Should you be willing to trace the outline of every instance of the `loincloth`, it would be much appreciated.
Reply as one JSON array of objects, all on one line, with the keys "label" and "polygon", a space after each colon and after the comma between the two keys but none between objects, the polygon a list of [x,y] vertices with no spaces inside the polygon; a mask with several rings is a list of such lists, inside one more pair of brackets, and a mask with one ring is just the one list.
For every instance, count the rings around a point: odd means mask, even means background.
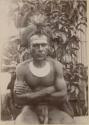
[{"label": "loincloth", "polygon": [[65,102],[65,103],[61,105],[57,105],[51,104],[52,105],[48,104],[44,104],[44,103],[33,106],[32,107],[32,111],[33,109],[36,113],[41,123],[43,123],[47,124],[49,119],[49,112],[55,109],[58,110],[62,111],[66,113],[73,118],[74,114],[70,104],[69,102]]}]

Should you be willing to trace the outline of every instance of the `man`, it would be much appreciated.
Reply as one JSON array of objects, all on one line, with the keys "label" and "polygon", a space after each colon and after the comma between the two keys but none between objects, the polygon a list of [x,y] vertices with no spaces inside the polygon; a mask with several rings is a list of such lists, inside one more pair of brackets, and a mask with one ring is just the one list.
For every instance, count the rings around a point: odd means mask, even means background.
[{"label": "man", "polygon": [[28,38],[28,45],[30,45],[30,49],[32,58],[31,60],[28,60],[18,65],[16,71],[16,80],[14,88],[15,102],[20,105],[22,106],[22,111],[16,120],[16,123],[28,124],[30,123],[34,124],[41,123],[48,123],[46,124],[53,123],[73,123],[73,119],[71,115],[71,109],[68,103],[67,96],[67,89],[65,81],[63,77],[63,73],[62,66],[59,62],[48,57],[47,54],[49,46],[49,40],[46,34],[40,32],[36,32],[29,37]]}]

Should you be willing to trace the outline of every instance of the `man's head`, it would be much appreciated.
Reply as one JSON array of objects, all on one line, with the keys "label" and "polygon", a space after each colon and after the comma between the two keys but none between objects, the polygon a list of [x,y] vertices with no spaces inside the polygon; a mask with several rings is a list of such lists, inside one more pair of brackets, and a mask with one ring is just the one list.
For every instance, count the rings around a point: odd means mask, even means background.
[{"label": "man's head", "polygon": [[45,60],[47,56],[48,52],[49,42],[48,41],[48,37],[44,34],[35,34],[31,36],[28,40],[28,41],[30,44],[30,46],[31,54],[34,60],[39,60],[37,61]]}]

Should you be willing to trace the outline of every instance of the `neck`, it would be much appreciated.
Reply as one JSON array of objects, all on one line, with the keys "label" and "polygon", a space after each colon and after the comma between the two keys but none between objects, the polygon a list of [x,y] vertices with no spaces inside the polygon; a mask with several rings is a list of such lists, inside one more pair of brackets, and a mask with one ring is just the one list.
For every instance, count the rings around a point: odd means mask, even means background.
[{"label": "neck", "polygon": [[33,62],[34,66],[39,67],[44,67],[46,63],[46,60],[33,60]]}]

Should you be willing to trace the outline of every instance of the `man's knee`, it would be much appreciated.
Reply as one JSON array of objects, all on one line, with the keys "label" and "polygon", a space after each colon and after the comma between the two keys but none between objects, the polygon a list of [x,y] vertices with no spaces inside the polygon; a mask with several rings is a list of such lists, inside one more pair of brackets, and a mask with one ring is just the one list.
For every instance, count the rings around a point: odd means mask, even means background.
[{"label": "man's knee", "polygon": [[32,110],[30,108],[30,106],[26,105],[28,106],[24,106],[22,109],[22,113],[24,113],[28,111],[28,110]]},{"label": "man's knee", "polygon": [[72,117],[66,113],[62,111],[55,109],[51,111],[49,115],[49,123],[52,124],[59,124],[59,123],[63,124],[70,123],[74,123],[74,121]]},{"label": "man's knee", "polygon": [[17,115],[16,122],[17,123],[21,123],[19,122],[26,124],[30,124],[28,123],[32,124],[30,123],[34,124],[38,124],[39,122],[38,118],[36,114],[31,108],[30,106],[24,106],[22,110],[22,111],[18,117]]},{"label": "man's knee", "polygon": [[30,107],[31,106],[26,105],[28,106],[24,106],[22,109],[20,114],[18,115],[20,116],[17,116],[17,120],[18,118],[18,117],[22,117],[21,118],[25,116],[30,115],[32,111]]}]

